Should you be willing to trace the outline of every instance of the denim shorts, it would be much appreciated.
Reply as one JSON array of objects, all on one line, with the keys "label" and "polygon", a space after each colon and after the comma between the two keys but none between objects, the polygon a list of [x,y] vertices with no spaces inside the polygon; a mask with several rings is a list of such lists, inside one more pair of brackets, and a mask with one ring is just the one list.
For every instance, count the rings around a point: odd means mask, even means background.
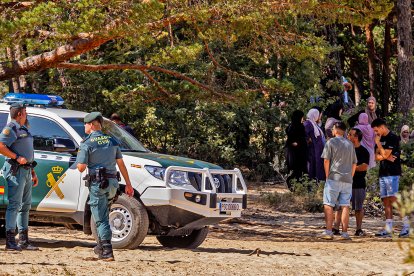
[{"label": "denim shorts", "polygon": [[380,194],[381,198],[390,197],[394,197],[398,193],[399,187],[399,176],[386,176],[384,177],[380,177],[379,180],[380,190]]},{"label": "denim shorts", "polygon": [[343,206],[349,206],[352,194],[352,185],[353,184],[344,182],[336,181],[328,179],[325,184],[323,195],[323,204],[326,205],[333,207],[336,205]]}]

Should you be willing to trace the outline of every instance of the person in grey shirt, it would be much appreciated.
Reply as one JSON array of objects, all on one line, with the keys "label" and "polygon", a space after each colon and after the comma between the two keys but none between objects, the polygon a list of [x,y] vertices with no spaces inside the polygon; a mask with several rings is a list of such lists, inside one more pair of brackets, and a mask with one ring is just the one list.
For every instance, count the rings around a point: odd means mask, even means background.
[{"label": "person in grey shirt", "polygon": [[326,226],[326,230],[322,233],[321,238],[326,239],[333,239],[332,229],[334,216],[333,215],[333,208],[337,205],[341,207],[342,213],[342,229],[341,238],[344,239],[349,240],[350,238],[347,232],[349,221],[349,208],[352,191],[352,181],[356,168],[357,160],[355,150],[353,145],[348,139],[344,138],[344,134],[346,131],[346,125],[342,122],[335,122],[332,131],[334,137],[327,141],[321,156],[324,160],[324,166],[326,177],[326,181],[323,194],[323,200]]}]

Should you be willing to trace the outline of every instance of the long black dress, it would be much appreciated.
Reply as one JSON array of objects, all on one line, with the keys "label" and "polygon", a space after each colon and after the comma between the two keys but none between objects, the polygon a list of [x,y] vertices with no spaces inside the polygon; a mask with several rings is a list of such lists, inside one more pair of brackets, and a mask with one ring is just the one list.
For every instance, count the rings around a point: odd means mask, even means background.
[{"label": "long black dress", "polygon": [[287,180],[288,186],[291,187],[290,181],[294,178],[299,180],[307,170],[306,167],[307,163],[306,154],[307,146],[305,128],[301,121],[305,113],[297,110],[292,115],[292,122],[286,129],[287,138],[286,145],[287,152],[286,157],[286,162],[288,170],[293,172],[291,174]]}]

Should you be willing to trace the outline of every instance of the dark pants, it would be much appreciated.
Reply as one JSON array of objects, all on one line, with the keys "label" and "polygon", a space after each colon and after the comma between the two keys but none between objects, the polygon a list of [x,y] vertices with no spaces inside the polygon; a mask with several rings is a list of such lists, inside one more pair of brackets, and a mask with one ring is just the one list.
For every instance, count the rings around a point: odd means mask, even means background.
[{"label": "dark pants", "polygon": [[98,236],[100,240],[111,240],[112,234],[109,222],[109,211],[112,201],[116,194],[118,186],[118,183],[116,179],[109,179],[109,186],[105,189],[101,189],[98,182],[92,182],[89,190],[90,194],[90,198],[88,203],[90,207],[93,218],[96,224]]}]

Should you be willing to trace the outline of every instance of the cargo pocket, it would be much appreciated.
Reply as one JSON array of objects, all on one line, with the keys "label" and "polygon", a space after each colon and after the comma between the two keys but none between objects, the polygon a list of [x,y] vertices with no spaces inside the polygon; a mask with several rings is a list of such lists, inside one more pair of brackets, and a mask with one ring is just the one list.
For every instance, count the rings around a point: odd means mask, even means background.
[{"label": "cargo pocket", "polygon": [[99,198],[99,194],[100,190],[99,186],[95,185],[91,185],[90,189],[89,190],[89,199],[88,204],[91,206],[97,206],[98,204]]}]

